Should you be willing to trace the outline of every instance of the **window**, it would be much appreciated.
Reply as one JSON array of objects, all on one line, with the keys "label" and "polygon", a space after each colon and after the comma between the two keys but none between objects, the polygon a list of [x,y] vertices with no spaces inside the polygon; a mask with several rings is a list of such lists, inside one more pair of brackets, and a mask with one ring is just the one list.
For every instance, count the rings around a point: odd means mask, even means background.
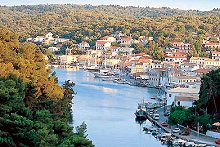
[{"label": "window", "polygon": [[169,94],[169,98],[170,97],[173,95]]}]

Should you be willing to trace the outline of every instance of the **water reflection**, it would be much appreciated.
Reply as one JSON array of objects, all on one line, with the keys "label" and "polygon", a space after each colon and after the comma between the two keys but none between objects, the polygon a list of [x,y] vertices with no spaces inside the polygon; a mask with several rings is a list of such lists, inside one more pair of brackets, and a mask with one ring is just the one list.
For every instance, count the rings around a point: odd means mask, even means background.
[{"label": "water reflection", "polygon": [[74,125],[78,125],[85,121],[88,126],[88,136],[93,142],[97,147],[141,147],[152,146],[159,147],[163,145],[154,138],[149,136],[143,132],[142,126],[149,122],[135,122],[135,117],[134,113],[137,107],[137,103],[140,103],[145,97],[145,101],[149,101],[154,102],[155,100],[150,99],[158,90],[125,85],[116,84],[112,82],[102,81],[98,79],[94,78],[93,74],[88,72],[80,71],[69,71],[62,69],[57,68],[55,70],[59,79],[59,82],[62,83],[66,80],[69,79],[76,83],[74,90],[77,94],[74,98],[73,112],[74,120]]}]

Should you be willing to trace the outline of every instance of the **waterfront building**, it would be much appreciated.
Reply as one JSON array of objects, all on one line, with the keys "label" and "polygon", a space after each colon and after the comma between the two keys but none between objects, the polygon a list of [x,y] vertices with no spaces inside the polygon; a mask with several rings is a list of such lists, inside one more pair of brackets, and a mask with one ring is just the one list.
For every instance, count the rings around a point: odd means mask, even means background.
[{"label": "waterfront building", "polygon": [[168,85],[168,70],[164,68],[153,68],[155,69],[151,69],[149,72],[149,84],[154,87],[166,87],[164,86]]},{"label": "waterfront building", "polygon": [[[186,106],[188,107],[192,106],[194,99],[191,98],[198,98],[199,96],[199,90],[201,89],[197,88],[178,88],[180,87],[172,89],[166,91],[167,105],[171,105],[173,102],[174,104],[178,103],[178,99],[180,101],[180,105]],[[187,102],[184,103],[184,102],[181,103],[181,100],[182,99],[182,102],[184,97],[186,99],[187,96],[188,98]],[[175,100],[176,96],[177,98],[175,102]],[[180,97],[183,97],[181,98],[180,100]]]},{"label": "waterfront building", "polygon": [[189,96],[181,95],[179,96],[175,96],[174,103],[175,106],[181,106],[187,108],[192,107],[194,102],[199,99],[199,96]]},{"label": "waterfront building", "polygon": [[173,81],[179,85],[184,85],[184,83],[187,87],[187,84],[192,83],[200,82],[200,77],[194,76],[175,76],[173,79]]},{"label": "waterfront building", "polygon": [[185,72],[191,72],[200,68],[201,67],[197,64],[193,63],[184,63],[180,65],[180,71]]},{"label": "waterfront building", "polygon": [[194,75],[198,77],[198,76],[201,77],[210,72],[211,71],[213,70],[211,69],[200,69],[202,68],[198,69],[193,71]]},{"label": "waterfront building", "polygon": [[133,63],[133,64],[131,68],[131,72],[132,74],[140,72],[144,72],[144,70],[143,63],[141,62],[137,62]]},{"label": "waterfront building", "polygon": [[107,59],[103,62],[102,63],[103,68],[104,66],[112,68],[117,68],[119,66],[120,60],[118,59]]},{"label": "waterfront building", "polygon": [[72,65],[70,64],[74,63],[78,62],[78,55],[61,55],[59,56],[58,57],[58,62],[62,65]]}]

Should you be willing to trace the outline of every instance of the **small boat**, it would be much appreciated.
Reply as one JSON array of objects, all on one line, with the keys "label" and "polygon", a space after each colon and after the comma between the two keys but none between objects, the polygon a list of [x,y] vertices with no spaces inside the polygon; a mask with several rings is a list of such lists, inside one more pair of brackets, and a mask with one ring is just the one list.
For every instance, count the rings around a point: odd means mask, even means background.
[{"label": "small boat", "polygon": [[145,108],[144,104],[138,104],[138,108],[135,113],[136,117],[136,119],[141,120],[146,120],[147,118],[147,112]]},{"label": "small boat", "polygon": [[93,72],[98,72],[99,70],[100,69],[96,66],[89,66],[84,68],[87,70]]},{"label": "small boat", "polygon": [[103,69],[98,72],[95,72],[93,73],[96,79],[97,78],[114,78],[114,75],[111,73],[109,72],[111,71]]},{"label": "small boat", "polygon": [[156,97],[151,97],[151,99],[156,99]]}]

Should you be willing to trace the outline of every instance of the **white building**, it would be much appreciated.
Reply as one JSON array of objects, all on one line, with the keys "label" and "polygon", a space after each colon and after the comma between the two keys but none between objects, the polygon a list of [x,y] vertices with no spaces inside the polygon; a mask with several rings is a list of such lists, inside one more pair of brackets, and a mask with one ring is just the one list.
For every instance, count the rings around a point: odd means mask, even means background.
[{"label": "white building", "polygon": [[133,44],[134,40],[130,37],[123,37],[125,38],[121,38],[120,43],[121,46],[125,47],[129,47]]},{"label": "white building", "polygon": [[56,47],[49,47],[48,50],[50,50],[52,52],[59,51],[60,49]]},{"label": "white building", "polygon": [[220,65],[220,59],[213,59],[202,57],[191,57],[190,59],[190,63],[194,63],[200,65],[204,67],[213,66],[219,67]]},{"label": "white building", "polygon": [[212,53],[212,59],[220,59],[220,52],[214,51]]},{"label": "white building", "polygon": [[116,42],[116,38],[108,36],[105,36],[100,39],[103,40],[104,40],[108,42]]},{"label": "white building", "polygon": [[180,65],[180,71],[184,72],[188,71],[186,72],[190,72],[198,69],[201,67],[197,64],[193,63],[184,63]]},{"label": "white building", "polygon": [[164,68],[155,68],[149,71],[149,84],[154,87],[166,86],[168,83],[168,71]]},{"label": "white building", "polygon": [[117,54],[127,55],[131,55],[133,50],[134,50],[134,48],[130,48],[126,47],[128,48],[124,47],[117,47],[113,46],[115,47],[111,47],[109,48],[115,56]]},{"label": "white building", "polygon": [[86,50],[90,48],[90,47],[89,43],[88,43],[84,41],[80,43],[79,43],[78,47],[81,49]]},{"label": "white building", "polygon": [[96,49],[99,50],[106,50],[111,47],[111,43],[103,40],[97,40],[96,43]]},{"label": "white building", "polygon": [[191,51],[191,44],[189,43],[177,42],[173,42],[172,45],[174,48],[177,48],[179,52],[187,53],[191,53],[192,49]]},{"label": "white building", "polygon": [[58,56],[58,60],[60,63],[61,64],[65,65],[69,65],[73,63],[78,61],[77,58],[79,56],[75,55],[60,55],[62,56]]},{"label": "white building", "polygon": [[175,96],[174,103],[175,106],[182,106],[186,108],[191,107],[193,106],[193,102],[199,99],[199,96],[186,96],[183,95],[179,96]]},{"label": "white building", "polygon": [[54,35],[50,32],[46,34],[45,37],[48,38],[54,38],[52,36]]},{"label": "white building", "polygon": [[[171,105],[173,103],[178,103],[178,101],[180,101],[180,105],[189,107],[193,105],[192,104],[194,100],[190,99],[190,98],[194,97],[196,101],[197,100],[199,96],[199,93],[200,89],[198,88],[173,88],[175,89],[171,89],[166,91],[167,105]],[[181,104],[181,100],[179,98],[181,97],[186,97],[184,98],[188,97],[188,98],[187,102],[185,102]],[[176,102],[175,100],[176,97]]]}]

